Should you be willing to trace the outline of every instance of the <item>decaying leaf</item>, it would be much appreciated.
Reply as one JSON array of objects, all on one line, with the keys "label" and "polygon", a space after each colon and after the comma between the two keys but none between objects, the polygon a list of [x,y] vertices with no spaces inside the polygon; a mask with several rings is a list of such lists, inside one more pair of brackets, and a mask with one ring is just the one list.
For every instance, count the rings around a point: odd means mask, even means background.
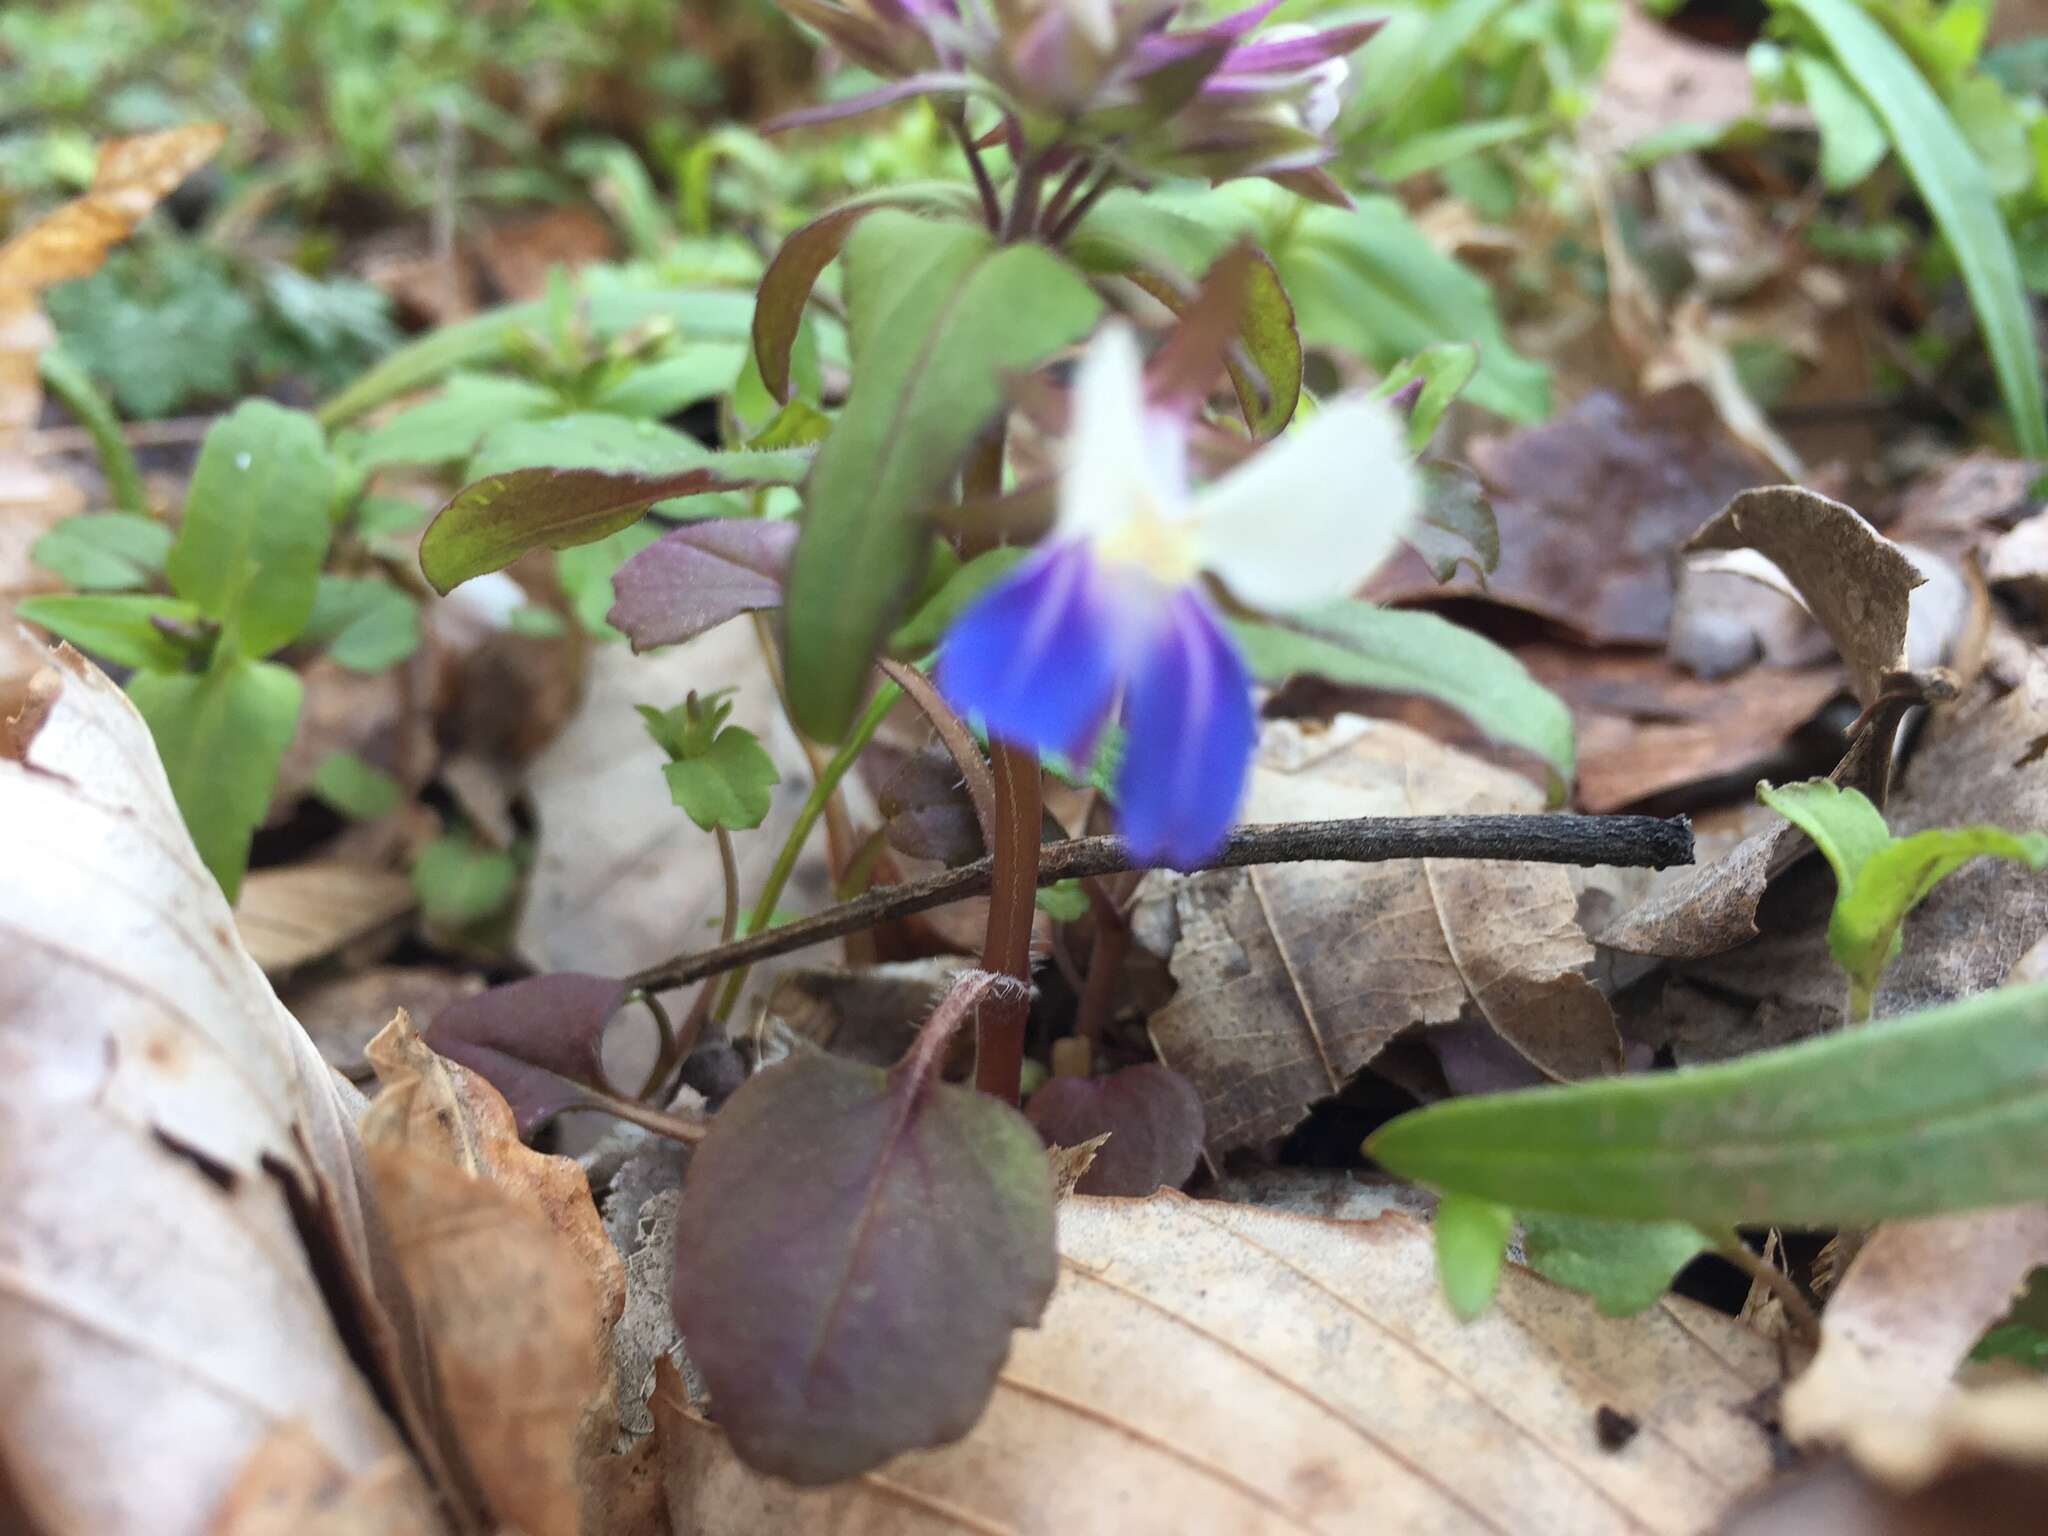
[{"label": "decaying leaf", "polygon": [[1827,1303],[1820,1349],[1809,1369],[1787,1390],[1783,1405],[1783,1426],[1796,1443],[1845,1445],[1866,1461],[1873,1447],[1899,1437],[1903,1424],[1932,1421],[1946,1399],[1959,1394],[1954,1375],[1977,1341],[2006,1311],[2029,1272],[2048,1262],[2048,1206],[2036,1204],[1882,1225],[1863,1246]]},{"label": "decaying leaf", "polygon": [[[1416,1023],[1449,1023],[1470,1009],[1541,1070],[1570,1079],[1619,1069],[1620,1050],[1610,1008],[1583,974],[1594,952],[1576,922],[1577,899],[1569,874],[1553,866],[1427,860],[1358,865],[1301,864],[1199,874],[1169,886],[1180,933],[1170,961],[1180,992],[1149,1023],[1160,1058],[1194,1083],[1202,1098],[1211,1156],[1280,1135],[1300,1120],[1312,1102],[1335,1092],[1401,1031]],[[1269,727],[1252,775],[1245,817],[1249,821],[1540,808],[1541,794],[1526,780],[1459,754],[1401,726],[1340,716],[1327,732],[1311,735],[1286,722]]]},{"label": "decaying leaf", "polygon": [[[348,1480],[387,1470],[406,1446],[343,1338],[348,1327],[406,1413],[417,1399],[389,1308],[403,1305],[368,1234],[344,1092],[239,944],[225,903],[185,834],[146,728],[118,689],[74,651],[13,653],[47,663],[34,683],[0,679],[0,696],[38,699],[39,727],[0,759],[0,841],[35,880],[0,879],[0,1160],[7,1170],[0,1210],[0,1374],[9,1384],[0,1408],[8,1480],[38,1530],[175,1533],[203,1531],[253,1453],[284,1426],[296,1424]],[[418,1472],[393,1474],[416,1496]]]},{"label": "decaying leaf", "polygon": [[610,1397],[604,1369],[604,1332],[617,1320],[624,1303],[623,1263],[603,1231],[582,1170],[572,1161],[533,1152],[519,1142],[510,1109],[487,1081],[430,1051],[401,1011],[367,1049],[385,1087],[363,1116],[362,1135],[385,1220],[424,1328],[445,1414],[493,1514],[533,1536],[574,1536],[579,1511],[578,1456],[610,1451]]},{"label": "decaying leaf", "polygon": [[[897,1460],[837,1487],[807,1492],[745,1468],[721,1429],[692,1409],[672,1375],[661,1372],[654,1402],[674,1529],[712,1536],[766,1530],[1065,1533],[1102,1529],[1249,1536],[1307,1531],[1699,1532],[1770,1470],[1769,1443],[1742,1408],[1778,1374],[1772,1346],[1728,1318],[1675,1298],[1632,1320],[1599,1319],[1588,1302],[1511,1267],[1488,1316],[1461,1327],[1440,1299],[1427,1225],[1396,1213],[1368,1222],[1324,1221],[1161,1194],[1143,1202],[1073,1196],[1060,1209],[1060,1285],[1041,1328],[1019,1335],[986,1414],[961,1444]],[[1603,1451],[1595,1423],[1604,1409],[1640,1426],[1624,1453]]]},{"label": "decaying leaf", "polygon": [[988,1096],[937,1080],[952,1031],[1002,977],[969,971],[936,1013],[909,1056],[889,1073],[815,1052],[795,1055],[753,1077],[726,1102],[691,1161],[676,1222],[675,1317],[692,1360],[702,1370],[718,1418],[749,1463],[797,1483],[818,1484],[856,1475],[905,1450],[946,1443],[967,1432],[979,1416],[1016,1329],[1034,1324],[1054,1283],[1053,1182],[1040,1140],[1018,1111]]},{"label": "decaying leaf", "polygon": [[208,1527],[208,1536],[440,1536],[447,1528],[408,1459],[398,1455],[351,1477],[338,1467],[304,1425],[293,1421],[274,1430],[249,1456]]},{"label": "decaying leaf", "polygon": [[1140,1063],[1099,1078],[1055,1076],[1038,1089],[1027,1105],[1027,1117],[1051,1147],[1077,1147],[1107,1137],[1073,1187],[1084,1194],[1143,1196],[1161,1187],[1178,1188],[1193,1174],[1204,1144],[1202,1103],[1189,1081],[1161,1063]]}]

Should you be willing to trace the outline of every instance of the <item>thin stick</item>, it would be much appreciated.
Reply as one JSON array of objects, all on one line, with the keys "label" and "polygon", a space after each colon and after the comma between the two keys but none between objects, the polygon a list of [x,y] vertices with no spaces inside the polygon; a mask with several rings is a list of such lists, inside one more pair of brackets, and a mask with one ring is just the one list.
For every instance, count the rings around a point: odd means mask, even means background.
[{"label": "thin stick", "polygon": [[[1692,829],[1684,817],[1533,815],[1429,816],[1267,824],[1237,828],[1202,868],[1313,861],[1370,863],[1409,858],[1479,859],[1575,865],[1661,868],[1693,862]],[[628,986],[663,990],[988,891],[992,860],[986,858],[921,880],[875,890],[813,916],[750,935],[732,944],[677,956],[627,979]],[[1040,846],[1037,885],[1150,867],[1134,860],[1119,837],[1093,835]]]}]

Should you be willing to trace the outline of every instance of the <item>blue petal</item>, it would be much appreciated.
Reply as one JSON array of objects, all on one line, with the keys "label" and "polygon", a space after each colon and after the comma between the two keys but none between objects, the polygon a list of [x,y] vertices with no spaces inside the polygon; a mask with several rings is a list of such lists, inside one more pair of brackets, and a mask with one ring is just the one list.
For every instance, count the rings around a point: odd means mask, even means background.
[{"label": "blue petal", "polygon": [[1191,587],[1173,595],[1147,654],[1133,666],[1122,713],[1127,741],[1118,779],[1120,829],[1138,858],[1183,869],[1194,867],[1217,850],[1235,817],[1245,785],[1256,729],[1246,668],[1199,594]]},{"label": "blue petal", "polygon": [[935,673],[940,690],[957,711],[978,717],[992,736],[1084,760],[1111,708],[1121,678],[1124,624],[1119,621],[1113,591],[1082,542],[1069,542],[1043,550],[974,602],[949,628]]}]

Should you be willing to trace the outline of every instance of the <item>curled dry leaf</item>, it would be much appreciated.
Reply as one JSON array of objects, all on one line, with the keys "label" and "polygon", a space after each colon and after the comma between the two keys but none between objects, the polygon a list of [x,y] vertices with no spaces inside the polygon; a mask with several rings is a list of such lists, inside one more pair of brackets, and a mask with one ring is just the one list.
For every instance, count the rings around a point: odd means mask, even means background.
[{"label": "curled dry leaf", "polygon": [[578,1456],[609,1452],[613,1422],[604,1368],[604,1337],[624,1307],[624,1265],[603,1231],[581,1167],[567,1159],[537,1153],[519,1143],[512,1112],[487,1081],[430,1050],[401,1011],[367,1049],[384,1087],[362,1118],[363,1139],[392,1241],[421,1318],[447,1419],[492,1513],[533,1536],[574,1536],[579,1508]]},{"label": "curled dry leaf", "polygon": [[[60,647],[34,682],[0,677],[0,697],[31,700],[41,724],[15,732],[0,765],[0,832],[15,876],[0,883],[0,1110],[0,1273],[0,1373],[10,1384],[0,1411],[9,1481],[37,1530],[169,1535],[202,1530],[253,1453],[284,1426],[296,1423],[345,1478],[363,1477],[404,1457],[404,1440],[379,1403],[380,1388],[410,1416],[418,1391],[396,1340],[407,1336],[395,1279],[368,1235],[357,1171],[359,1152],[337,1080],[276,999],[237,938],[225,903],[186,835],[145,725],[118,689],[75,652]],[[343,1332],[359,1341],[381,1381],[365,1381]],[[416,1446],[430,1439],[417,1419],[407,1425]]]},{"label": "curled dry leaf", "polygon": [[[1192,1082],[1201,1095],[1211,1156],[1283,1134],[1411,1025],[1451,1023],[1470,1008],[1527,1059],[1555,1077],[1582,1077],[1619,1069],[1620,1047],[1609,1005],[1581,972],[1595,953],[1576,922],[1577,898],[1569,872],[1555,866],[1425,860],[1359,865],[1304,864],[1204,873],[1170,884],[1180,932],[1170,962],[1180,992],[1149,1023],[1161,1059]],[[1341,716],[1326,733],[1310,736],[1287,722],[1269,728],[1250,782],[1246,820],[1258,821],[1440,812],[1536,810],[1542,795],[1524,779],[1459,754],[1401,726]]]},{"label": "curled dry leaf", "polygon": [[[1159,1194],[1146,1202],[1073,1197],[1060,1208],[1060,1285],[1040,1330],[1019,1335],[986,1414],[963,1443],[901,1460],[837,1487],[807,1492],[746,1469],[719,1428],[694,1412],[665,1371],[653,1399],[674,1528],[713,1536],[765,1530],[1064,1533],[1099,1530],[1250,1536],[1308,1531],[1697,1532],[1770,1471],[1770,1445],[1743,1407],[1777,1378],[1772,1347],[1730,1319],[1675,1298],[1632,1320],[1598,1318],[1589,1302],[1510,1267],[1492,1312],[1468,1327],[1454,1321],[1439,1293],[1428,1225],[1397,1213],[1369,1222],[1333,1222]],[[1624,1455],[1602,1451],[1595,1420],[1607,1408],[1640,1426]]]},{"label": "curled dry leaf", "polygon": [[1960,1391],[1953,1381],[1958,1368],[1987,1329],[2003,1315],[2031,1271],[2048,1263],[2048,1205],[2035,1204],[1883,1225],[1864,1244],[1831,1297],[1824,1313],[1821,1346],[1810,1368],[1788,1389],[1783,1402],[1783,1426],[1796,1443],[1845,1445],[1865,1463],[1917,1423],[1929,1424]]}]

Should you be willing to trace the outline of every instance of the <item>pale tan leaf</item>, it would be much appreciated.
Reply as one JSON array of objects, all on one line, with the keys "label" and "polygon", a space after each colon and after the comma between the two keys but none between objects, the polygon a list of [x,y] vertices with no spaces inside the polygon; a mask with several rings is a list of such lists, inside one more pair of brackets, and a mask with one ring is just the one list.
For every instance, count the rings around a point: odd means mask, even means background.
[{"label": "pale tan leaf", "polygon": [[293,865],[252,871],[245,878],[235,907],[235,921],[243,943],[267,975],[279,976],[306,965],[399,921],[412,911],[417,901],[410,880],[399,872],[331,860],[313,860]]},{"label": "pale tan leaf", "polygon": [[1872,1446],[1889,1444],[1938,1415],[1945,1400],[1961,1394],[1953,1378],[1982,1334],[2005,1313],[2030,1271],[2048,1262],[2048,1203],[1883,1225],[1862,1245],[1823,1313],[1822,1345],[1810,1368],[1786,1391],[1783,1416],[1786,1432],[1796,1441],[1846,1445],[1863,1460]]},{"label": "pale tan leaf", "polygon": [[[385,1390],[411,1402],[398,1323],[383,1309],[403,1302],[369,1237],[344,1089],[276,999],[236,936],[228,909],[182,826],[147,729],[119,689],[75,652],[9,647],[0,698],[25,699],[41,723],[14,731],[0,763],[0,840],[9,862],[0,892],[0,1330],[0,1433],[15,1486],[39,1530],[166,1535],[201,1530],[252,1453],[282,1425],[298,1422],[346,1477],[389,1465],[405,1445],[357,1365],[342,1329],[370,1351]],[[46,667],[30,682],[18,661],[40,656]]]},{"label": "pale tan leaf", "polygon": [[397,1456],[354,1475],[345,1474],[301,1423],[280,1426],[251,1453],[209,1526],[209,1536],[440,1536],[447,1528],[406,1460]]},{"label": "pale tan leaf", "polygon": [[[1019,1331],[987,1413],[965,1440],[941,1450],[906,1455],[855,1482],[804,1492],[746,1470],[663,1371],[654,1402],[674,1528],[699,1533],[1048,1533],[1115,1531],[1121,1536],[1329,1532],[1646,1533],[1702,1531],[1770,1470],[1768,1440],[1741,1409],[1776,1378],[1771,1347],[1727,1318],[1675,1299],[1626,1321],[1599,1317],[1587,1301],[1511,1267],[1494,1310],[1474,1325],[1459,1325],[1440,1299],[1428,1226],[1398,1213],[1368,1222],[1331,1222],[1162,1194],[1143,1201],[1071,1197],[1060,1209],[1061,1283],[1039,1329]],[[1640,1426],[1620,1453],[1601,1450],[1595,1418],[1606,1407]]]},{"label": "pale tan leaf", "polygon": [[[1619,1046],[1610,1008],[1582,973],[1594,949],[1576,924],[1577,898],[1569,873],[1558,867],[1495,862],[1423,860],[1360,865],[1308,864],[1203,873],[1171,885],[1180,933],[1170,963],[1180,991],[1149,1023],[1160,1057],[1194,1083],[1203,1100],[1211,1156],[1282,1134],[1413,1024],[1449,1023],[1470,1008],[1535,1065],[1555,1076],[1578,1077],[1618,1068]],[[1541,795],[1528,781],[1465,756],[1401,726],[1340,716],[1327,732],[1313,736],[1286,722],[1269,728],[1252,775],[1245,818],[1256,821],[1540,808]]]}]

